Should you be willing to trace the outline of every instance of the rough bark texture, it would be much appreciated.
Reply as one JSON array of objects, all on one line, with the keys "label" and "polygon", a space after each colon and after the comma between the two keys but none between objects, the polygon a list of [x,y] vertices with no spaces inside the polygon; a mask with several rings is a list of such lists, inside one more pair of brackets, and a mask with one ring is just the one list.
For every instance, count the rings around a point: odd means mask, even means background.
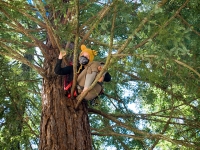
[{"label": "rough bark texture", "polygon": [[42,106],[41,123],[40,130],[40,142],[39,149],[42,150],[92,150],[92,145],[90,127],[88,117],[88,113],[87,104],[83,102],[76,111],[74,108],[77,101],[75,100],[68,99],[64,94],[62,77],[54,74],[52,70],[55,63],[55,59],[51,62],[46,63],[46,67],[50,70],[48,74],[48,79],[43,82]]}]

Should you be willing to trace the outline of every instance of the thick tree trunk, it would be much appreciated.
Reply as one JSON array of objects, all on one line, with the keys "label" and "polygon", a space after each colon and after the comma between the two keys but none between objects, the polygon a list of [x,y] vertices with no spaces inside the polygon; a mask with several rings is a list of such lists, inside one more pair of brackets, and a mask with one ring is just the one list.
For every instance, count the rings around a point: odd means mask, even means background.
[{"label": "thick tree trunk", "polygon": [[[49,80],[44,80],[43,84],[42,105],[42,109],[40,130],[40,142],[39,149],[42,150],[91,150],[92,148],[91,136],[90,127],[89,123],[88,116],[87,104],[82,103],[76,111],[74,108],[77,101],[75,100],[68,99],[64,94],[62,78],[61,76],[58,76],[51,72],[52,75],[47,79]],[[48,64],[50,68],[55,65],[55,61],[54,64]]]}]

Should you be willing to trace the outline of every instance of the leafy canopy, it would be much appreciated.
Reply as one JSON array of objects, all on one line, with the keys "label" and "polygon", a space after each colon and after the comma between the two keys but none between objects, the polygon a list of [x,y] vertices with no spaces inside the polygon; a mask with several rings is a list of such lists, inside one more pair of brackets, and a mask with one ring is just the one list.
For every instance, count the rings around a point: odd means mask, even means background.
[{"label": "leafy canopy", "polygon": [[[200,107],[199,103],[200,68],[199,39],[200,35],[199,24],[199,0],[156,1],[147,0],[135,1],[79,1],[79,8],[76,1],[71,1],[68,3],[56,0],[52,1],[18,1],[0,1],[1,20],[0,25],[0,52],[4,68],[9,68],[9,71],[2,71],[1,79],[3,87],[1,85],[1,130],[2,140],[5,146],[8,140],[12,141],[13,145],[16,143],[22,147],[27,141],[31,142],[35,140],[37,145],[37,137],[30,131],[37,131],[39,120],[39,88],[41,84],[37,79],[41,76],[46,79],[46,71],[43,67],[43,62],[56,59],[59,50],[61,50],[68,41],[74,41],[74,36],[78,36],[78,44],[84,43],[90,47],[99,51],[99,57],[95,59],[105,61],[110,74],[112,75],[112,82],[103,84],[105,88],[104,97],[100,97],[100,104],[97,106],[90,106],[90,120],[93,138],[93,145],[94,149],[105,149],[109,146],[119,149],[141,149],[150,148],[171,149],[179,148],[183,149],[192,148],[198,148],[200,144],[199,128],[200,120],[199,115]],[[13,76],[21,76],[24,72],[21,63],[25,64],[31,68],[27,82],[21,82],[22,79],[13,80]],[[15,110],[14,106],[21,108],[21,106],[23,111],[20,119],[12,119]],[[46,41],[47,36],[51,39],[54,56],[53,54],[51,59],[47,50],[48,44]],[[13,128],[16,128],[19,120],[23,122],[20,133]],[[26,127],[24,120],[29,120]],[[17,60],[15,65],[13,65],[13,59]],[[33,93],[28,95],[27,90]],[[12,124],[12,130],[8,127]],[[79,13],[75,11],[78,7]],[[7,93],[12,93],[9,97]],[[15,100],[20,103],[15,104]],[[15,118],[20,117],[15,114]],[[76,26],[78,22],[78,29]],[[33,79],[28,81],[29,78]]]}]

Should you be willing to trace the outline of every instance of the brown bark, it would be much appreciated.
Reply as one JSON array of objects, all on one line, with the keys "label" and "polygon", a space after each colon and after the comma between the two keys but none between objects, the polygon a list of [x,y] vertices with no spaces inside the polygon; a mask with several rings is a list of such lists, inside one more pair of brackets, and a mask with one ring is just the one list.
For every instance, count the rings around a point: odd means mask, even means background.
[{"label": "brown bark", "polygon": [[41,121],[40,130],[40,140],[39,149],[42,150],[92,150],[91,134],[89,122],[88,117],[88,113],[87,104],[83,102],[78,108],[79,109],[74,109],[77,101],[76,99],[72,100],[67,98],[63,89],[63,81],[62,76],[55,75],[53,71],[53,67],[55,64],[56,58],[51,61],[46,62],[47,76],[48,78],[43,81],[42,107]]},{"label": "brown bark", "polygon": [[[75,99],[69,99],[65,96],[65,92],[63,89],[63,77],[61,76],[55,75],[54,70],[54,66],[55,66],[59,51],[63,48],[63,49],[70,45],[61,46],[58,35],[54,34],[53,28],[57,29],[56,25],[54,24],[54,20],[60,15],[62,16],[60,22],[64,25],[68,24],[65,20],[71,19],[72,11],[71,9],[66,10],[66,16],[60,14],[60,11],[55,11],[53,10],[47,19],[45,13],[45,8],[40,7],[43,11],[42,15],[47,25],[47,32],[48,34],[46,47],[48,47],[45,52],[48,56],[45,60],[43,65],[46,72],[43,83],[42,106],[41,122],[40,129],[40,140],[39,149],[42,150],[92,150],[92,145],[91,134],[88,116],[88,111],[86,102],[81,103],[77,110],[75,107],[77,100]],[[63,1],[63,3],[67,3],[70,1]]]}]

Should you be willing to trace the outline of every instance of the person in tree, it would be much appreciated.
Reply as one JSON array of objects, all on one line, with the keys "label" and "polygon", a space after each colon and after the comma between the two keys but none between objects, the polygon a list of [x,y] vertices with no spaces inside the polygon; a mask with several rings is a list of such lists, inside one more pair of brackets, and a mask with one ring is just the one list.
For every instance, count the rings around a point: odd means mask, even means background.
[{"label": "person in tree", "polygon": [[[80,94],[88,89],[95,79],[97,75],[100,71],[104,64],[104,63],[99,62],[97,61],[93,61],[95,56],[98,53],[94,50],[92,50],[88,48],[84,45],[81,45],[81,51],[82,51],[79,56],[79,63],[77,67],[78,70],[77,87],[78,94]],[[95,85],[93,89],[89,91],[87,95],[83,98],[86,100],[91,100],[98,96],[99,94],[102,90],[102,81],[107,82],[111,81],[111,76],[107,71],[99,80],[99,82]],[[66,54],[66,52],[60,52],[59,56],[57,60],[57,63],[54,70],[56,74],[61,75],[69,75],[73,76],[73,67],[74,66],[70,65],[63,68],[62,69],[61,65],[63,58]]]}]

